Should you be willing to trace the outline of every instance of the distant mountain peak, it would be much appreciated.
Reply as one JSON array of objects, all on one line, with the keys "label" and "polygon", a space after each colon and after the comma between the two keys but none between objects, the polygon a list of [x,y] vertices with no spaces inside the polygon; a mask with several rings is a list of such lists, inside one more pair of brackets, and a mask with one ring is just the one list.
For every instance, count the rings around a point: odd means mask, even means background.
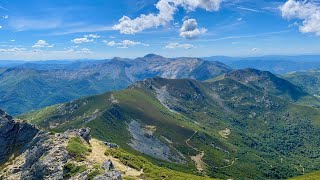
[{"label": "distant mountain peak", "polygon": [[249,68],[245,68],[247,69],[242,69],[233,71],[224,75],[224,78],[232,79],[253,87],[261,91],[267,92],[276,95],[283,96],[292,100],[296,101],[303,97],[307,95],[307,93],[305,92],[299,87],[293,84],[286,80],[279,77],[268,71],[262,71],[255,69]]},{"label": "distant mountain peak", "polygon": [[152,53],[145,55],[144,58],[163,58],[165,57],[155,54]]}]

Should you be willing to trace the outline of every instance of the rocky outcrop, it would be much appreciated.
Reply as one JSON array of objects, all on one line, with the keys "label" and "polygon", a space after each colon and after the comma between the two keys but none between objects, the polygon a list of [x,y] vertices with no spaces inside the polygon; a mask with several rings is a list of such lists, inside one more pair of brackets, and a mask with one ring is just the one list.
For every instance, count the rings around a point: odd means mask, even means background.
[{"label": "rocky outcrop", "polygon": [[21,179],[63,179],[63,166],[67,163],[69,156],[68,152],[66,148],[66,145],[68,141],[68,134],[57,134],[53,135],[45,134],[41,134],[38,139],[30,149],[26,151],[25,158],[25,162],[21,168]]},{"label": "rocky outcrop", "polygon": [[109,171],[111,172],[106,172],[103,174],[95,177],[94,180],[119,180],[123,179],[121,177],[121,173],[118,171]]},{"label": "rocky outcrop", "polygon": [[69,138],[69,133],[56,134],[52,134],[43,131],[39,131],[39,132],[26,146],[26,150],[19,156],[11,161],[11,162],[4,165],[5,167],[3,171],[0,171],[0,177],[2,176],[3,179],[11,179],[14,177],[16,177],[12,179],[23,179],[27,180],[38,179],[63,179],[63,166],[67,163],[69,156],[66,146]]},{"label": "rocky outcrop", "polygon": [[[1,143],[6,143],[6,145],[0,147],[0,154],[10,157],[11,146],[16,146],[16,142],[23,145],[23,150],[20,155],[3,164],[0,170],[0,179],[8,180],[15,179],[29,180],[40,179],[52,179],[56,180],[61,179],[78,179],[85,180],[89,179],[89,174],[95,170],[94,165],[88,158],[80,162],[74,160],[72,155],[68,151],[67,145],[70,139],[74,137],[78,137],[82,139],[83,143],[89,146],[90,136],[90,128],[75,129],[69,130],[63,133],[58,133],[54,134],[44,131],[40,131],[31,125],[26,123],[17,123],[12,117],[1,111],[1,128],[8,131],[1,131],[1,133],[8,132],[4,135],[9,138],[6,142],[2,136]],[[109,160],[101,164],[101,169],[104,172],[94,179],[104,179],[121,180],[121,173],[115,169],[113,163]],[[77,166],[85,166],[86,170],[78,173],[71,177],[66,177],[65,175],[66,171],[65,166],[71,163]],[[26,135],[22,137],[30,137],[31,132],[35,132],[30,141],[19,136]],[[18,133],[9,129],[15,129],[15,126],[21,127]],[[10,131],[13,134],[9,136]],[[34,131],[31,127],[35,129]]]},{"label": "rocky outcrop", "polygon": [[101,167],[106,171],[103,174],[95,177],[94,180],[120,180],[122,179],[121,174],[119,171],[115,170],[113,163],[109,160],[108,160],[101,165]]},{"label": "rocky outcrop", "polygon": [[0,110],[0,165],[4,164],[10,157],[14,155],[18,155],[22,153],[26,150],[28,143],[38,134],[39,130],[34,126],[25,122],[16,120],[12,117],[2,110]]}]

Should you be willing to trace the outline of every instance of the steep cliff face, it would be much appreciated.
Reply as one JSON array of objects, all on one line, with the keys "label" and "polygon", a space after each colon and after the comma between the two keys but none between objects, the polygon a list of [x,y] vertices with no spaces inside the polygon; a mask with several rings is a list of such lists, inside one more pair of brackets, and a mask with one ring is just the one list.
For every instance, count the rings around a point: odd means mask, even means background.
[{"label": "steep cliff face", "polygon": [[10,157],[19,155],[20,154],[24,151],[25,151],[29,142],[37,135],[39,131],[36,127],[32,125],[15,119],[2,110],[0,110],[0,166],[6,162]]}]

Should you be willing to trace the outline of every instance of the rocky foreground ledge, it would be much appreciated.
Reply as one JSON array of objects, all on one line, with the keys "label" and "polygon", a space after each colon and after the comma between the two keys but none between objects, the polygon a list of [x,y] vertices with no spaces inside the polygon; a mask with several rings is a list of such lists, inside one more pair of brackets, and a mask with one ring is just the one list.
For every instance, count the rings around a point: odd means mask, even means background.
[{"label": "rocky foreground ledge", "polygon": [[0,109],[0,179],[23,179],[27,180],[38,179],[75,179],[79,180],[96,179],[101,180],[110,179],[121,180],[121,173],[117,170],[115,168],[111,160],[104,158],[104,162],[97,162],[100,158],[93,155],[90,143],[90,129],[88,128],[69,130],[63,133],[52,133],[40,130],[36,127],[23,121],[16,120]]}]

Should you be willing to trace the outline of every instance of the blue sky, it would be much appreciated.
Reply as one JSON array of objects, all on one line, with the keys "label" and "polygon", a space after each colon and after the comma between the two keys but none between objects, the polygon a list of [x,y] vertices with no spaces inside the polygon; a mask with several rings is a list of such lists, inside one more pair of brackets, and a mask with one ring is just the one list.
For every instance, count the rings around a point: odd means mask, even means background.
[{"label": "blue sky", "polygon": [[127,0],[70,0],[66,1],[52,0],[0,0],[0,59],[38,60],[55,59],[82,59],[86,58],[99,59],[114,57],[132,57],[143,56],[149,53],[154,53],[169,57],[186,56],[195,56],[199,57],[219,55],[232,56],[292,55],[297,54],[320,54],[320,8],[318,0],[305,1],[291,0],[286,1],[268,0]]}]

